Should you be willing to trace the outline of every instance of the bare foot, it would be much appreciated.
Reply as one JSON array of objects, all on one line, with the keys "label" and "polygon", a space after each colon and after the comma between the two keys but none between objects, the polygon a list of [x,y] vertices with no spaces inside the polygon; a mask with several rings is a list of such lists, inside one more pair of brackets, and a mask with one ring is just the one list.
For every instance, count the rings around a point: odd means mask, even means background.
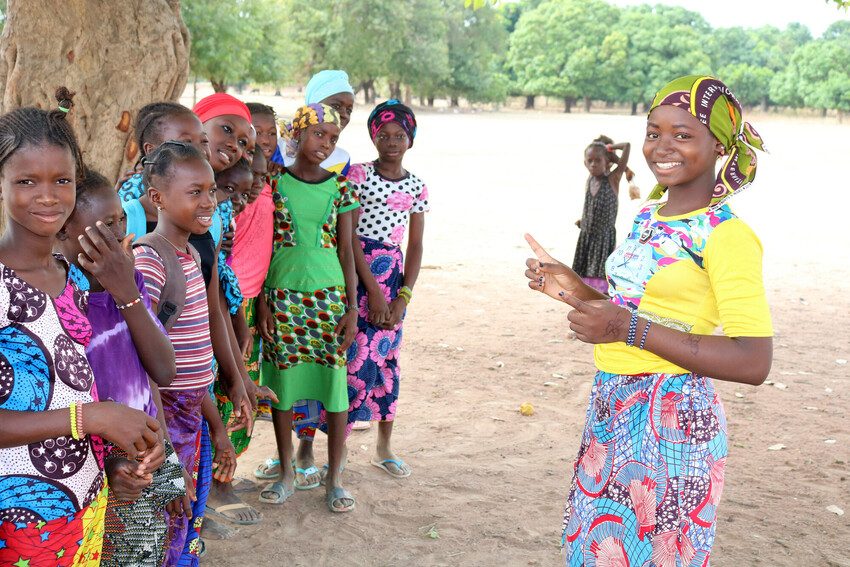
[{"label": "bare foot", "polygon": [[230,483],[221,483],[217,481],[213,481],[207,501],[207,509],[205,513],[206,517],[213,517],[220,520],[226,520],[241,525],[252,525],[258,523],[261,519],[260,513],[252,507],[242,501],[234,491]]}]

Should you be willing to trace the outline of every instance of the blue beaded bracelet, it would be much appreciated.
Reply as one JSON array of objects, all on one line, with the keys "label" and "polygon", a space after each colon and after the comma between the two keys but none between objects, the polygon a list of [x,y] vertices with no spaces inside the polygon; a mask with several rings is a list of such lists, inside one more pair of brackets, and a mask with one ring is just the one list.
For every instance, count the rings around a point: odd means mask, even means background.
[{"label": "blue beaded bracelet", "polygon": [[637,311],[633,311],[631,317],[629,325],[628,334],[626,344],[631,347],[635,346],[638,317]]},{"label": "blue beaded bracelet", "polygon": [[641,340],[639,345],[639,349],[644,350],[648,333],[652,322],[648,320],[642,334]]}]

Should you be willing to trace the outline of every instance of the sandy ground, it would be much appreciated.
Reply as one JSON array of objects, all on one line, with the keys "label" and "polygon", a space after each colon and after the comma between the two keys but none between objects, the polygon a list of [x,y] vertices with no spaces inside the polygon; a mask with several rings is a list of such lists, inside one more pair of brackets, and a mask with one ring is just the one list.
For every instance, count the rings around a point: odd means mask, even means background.
[{"label": "sandy ground", "polygon": [[[498,113],[420,113],[420,135],[407,158],[407,167],[428,181],[434,210],[427,218],[425,265],[407,319],[400,408],[394,439],[396,449],[415,469],[411,478],[396,481],[369,464],[375,431],[355,432],[349,440],[350,457],[345,479],[358,501],[354,513],[333,516],[325,507],[323,489],[298,493],[280,508],[254,502],[265,518],[259,526],[243,527],[233,540],[209,542],[204,564],[217,566],[268,565],[459,565],[552,566],[564,564],[559,548],[562,512],[593,374],[591,346],[569,339],[564,308],[524,287],[523,262],[528,254],[521,235],[529,230],[560,259],[571,261],[578,230],[572,224],[581,214],[584,179],[582,148],[600,132],[634,144],[632,164],[645,195],[652,180],[640,153],[643,117],[510,111]],[[776,330],[772,384],[756,387],[717,382],[729,419],[730,455],[712,565],[721,566],[850,566],[850,396],[846,388],[850,350],[846,212],[850,207],[844,165],[850,141],[850,126],[821,121],[764,116],[755,122],[772,152],[762,160],[757,183],[733,203],[761,237],[765,248],[765,278]],[[374,157],[364,126],[367,110],[361,105],[340,143],[360,162]],[[251,449],[240,461],[238,474],[246,476],[275,449],[270,423],[260,423]],[[623,236],[638,205],[622,197],[618,233]],[[291,115],[294,100],[244,95],[245,100],[264,100]],[[533,417],[521,417],[517,407],[526,400],[535,406]],[[324,439],[317,441],[318,463],[326,462]],[[842,517],[826,510],[831,504],[847,511]]]}]

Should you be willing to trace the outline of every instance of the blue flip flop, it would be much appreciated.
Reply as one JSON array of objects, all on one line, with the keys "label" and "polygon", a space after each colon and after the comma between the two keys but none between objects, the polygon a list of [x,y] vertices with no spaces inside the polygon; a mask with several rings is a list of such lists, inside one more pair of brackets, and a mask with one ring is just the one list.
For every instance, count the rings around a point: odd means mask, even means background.
[{"label": "blue flip flop", "polygon": [[[341,513],[353,511],[355,509],[356,501],[350,492],[341,487],[334,487],[326,494],[326,502],[330,511],[336,513]],[[334,503],[344,499],[347,499],[352,501],[351,505],[340,508],[334,506]]]},{"label": "blue flip flop", "polygon": [[[373,459],[370,460],[370,464],[385,471],[386,473],[395,478],[407,478],[412,472],[408,465],[406,473],[403,471],[403,467],[407,466],[402,459],[386,459],[379,461]],[[393,464],[401,474],[396,473],[391,471],[387,464]]]},{"label": "blue flip flop", "polygon": [[[295,483],[294,485],[296,490],[309,490],[317,488],[321,485],[321,475],[319,470],[315,465],[305,468],[295,468],[296,476]],[[298,484],[298,475],[302,475],[305,479],[309,476],[314,475],[319,475],[318,480],[310,484]]]},{"label": "blue flip flop", "polygon": [[[259,497],[260,502],[277,505],[283,504],[289,497],[293,495],[295,491],[286,487],[282,482],[278,481],[270,483],[261,490]],[[270,493],[273,496],[265,496]]]}]

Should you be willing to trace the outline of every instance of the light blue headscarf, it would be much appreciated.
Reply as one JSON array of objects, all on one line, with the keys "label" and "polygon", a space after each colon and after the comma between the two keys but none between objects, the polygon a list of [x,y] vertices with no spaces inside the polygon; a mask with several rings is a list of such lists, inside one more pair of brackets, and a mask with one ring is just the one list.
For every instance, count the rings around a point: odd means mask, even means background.
[{"label": "light blue headscarf", "polygon": [[305,90],[305,104],[309,105],[319,103],[325,99],[339,93],[347,93],[354,94],[354,90],[350,84],[348,75],[345,71],[339,70],[322,70],[314,75],[307,84]]}]

